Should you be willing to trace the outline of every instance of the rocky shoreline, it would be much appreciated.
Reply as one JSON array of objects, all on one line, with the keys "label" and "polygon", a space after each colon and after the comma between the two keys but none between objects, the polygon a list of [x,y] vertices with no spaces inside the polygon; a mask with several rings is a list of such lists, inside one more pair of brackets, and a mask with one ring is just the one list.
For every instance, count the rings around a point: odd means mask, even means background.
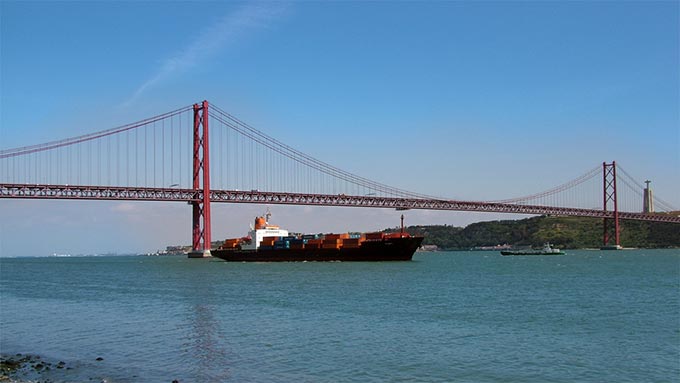
[{"label": "rocky shoreline", "polygon": [[41,379],[43,374],[52,370],[69,369],[73,367],[66,366],[66,362],[60,361],[55,364],[44,360],[39,356],[33,355],[16,354],[12,356],[4,355],[0,355],[0,382],[37,382],[52,383],[51,379]]},{"label": "rocky shoreline", "polygon": [[[0,383],[54,383],[80,381],[105,383],[109,383],[108,379],[100,376],[96,376],[96,370],[86,374],[82,373],[83,368],[79,368],[73,363],[69,363],[62,361],[51,361],[38,355],[24,354],[19,353],[14,355],[0,354]],[[103,361],[102,357],[94,358],[95,363]],[[172,383],[181,383],[177,380],[168,380]]]}]

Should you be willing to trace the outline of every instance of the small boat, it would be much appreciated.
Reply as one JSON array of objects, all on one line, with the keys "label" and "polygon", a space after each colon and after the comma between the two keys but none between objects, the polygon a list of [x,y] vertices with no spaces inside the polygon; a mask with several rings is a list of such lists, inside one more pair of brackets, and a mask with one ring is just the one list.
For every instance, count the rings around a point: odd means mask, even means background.
[{"label": "small boat", "polygon": [[505,256],[516,255],[564,255],[564,252],[557,248],[553,248],[550,243],[545,243],[542,249],[513,250],[507,250],[501,251],[501,255]]}]

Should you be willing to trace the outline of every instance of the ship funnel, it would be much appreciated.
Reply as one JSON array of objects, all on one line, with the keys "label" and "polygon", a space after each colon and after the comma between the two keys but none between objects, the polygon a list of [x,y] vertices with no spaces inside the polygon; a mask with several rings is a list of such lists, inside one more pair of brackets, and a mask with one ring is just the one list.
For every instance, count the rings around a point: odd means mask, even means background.
[{"label": "ship funnel", "polygon": [[256,230],[260,229],[264,229],[266,226],[266,221],[264,217],[256,217],[255,222],[255,228]]}]

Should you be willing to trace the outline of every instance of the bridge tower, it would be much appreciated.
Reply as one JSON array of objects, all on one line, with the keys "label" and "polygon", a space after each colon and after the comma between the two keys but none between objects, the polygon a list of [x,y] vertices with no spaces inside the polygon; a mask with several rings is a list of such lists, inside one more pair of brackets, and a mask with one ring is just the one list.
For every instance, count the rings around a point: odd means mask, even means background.
[{"label": "bridge tower", "polygon": [[209,140],[209,131],[208,127],[209,115],[208,101],[203,101],[202,104],[193,104],[193,184],[194,200],[188,203],[192,205],[193,214],[192,225],[192,250],[189,254],[189,258],[197,258],[210,257],[211,239],[210,194]]},{"label": "bridge tower", "polygon": [[644,189],[643,204],[643,213],[653,213],[654,211],[654,205],[653,201],[652,190],[650,186],[651,181],[647,180],[645,181],[646,185],[646,188]]},{"label": "bridge tower", "polygon": [[603,209],[606,213],[611,206],[611,211],[613,211],[613,218],[604,218],[603,227],[604,225],[603,245],[602,249],[620,249],[620,235],[619,216],[617,198],[616,169],[616,164],[614,160],[610,165],[603,161],[603,194],[604,198]]}]

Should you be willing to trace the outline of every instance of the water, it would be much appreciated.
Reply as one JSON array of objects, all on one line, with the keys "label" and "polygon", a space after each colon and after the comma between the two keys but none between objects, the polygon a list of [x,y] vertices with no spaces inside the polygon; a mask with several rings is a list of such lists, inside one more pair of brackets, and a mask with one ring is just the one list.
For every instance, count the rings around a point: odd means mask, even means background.
[{"label": "water", "polygon": [[74,369],[46,375],[56,381],[87,381],[92,378],[116,382],[282,382],[663,382],[680,381],[680,250],[633,250],[616,252],[570,251],[567,256],[503,257],[494,252],[417,253],[413,262],[365,263],[237,263],[169,257],[8,258],[0,259],[0,353],[36,353],[54,361],[63,360]]}]

